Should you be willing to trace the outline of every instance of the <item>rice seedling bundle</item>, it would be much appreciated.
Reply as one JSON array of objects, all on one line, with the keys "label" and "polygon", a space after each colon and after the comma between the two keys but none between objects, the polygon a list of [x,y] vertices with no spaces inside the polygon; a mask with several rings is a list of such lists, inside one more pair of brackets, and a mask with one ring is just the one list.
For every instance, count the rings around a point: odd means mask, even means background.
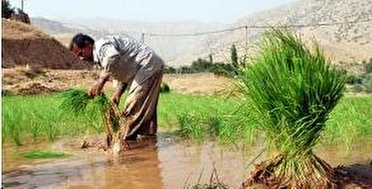
[{"label": "rice seedling bundle", "polygon": [[346,80],[345,73],[332,67],[325,58],[317,44],[313,50],[306,47],[298,36],[286,29],[273,29],[266,31],[260,45],[260,51],[258,56],[249,60],[240,67],[239,75],[241,88],[245,95],[252,103],[259,114],[261,122],[259,127],[265,134],[270,158],[258,165],[246,183],[246,186],[257,184],[263,184],[271,188],[335,188],[334,170],[325,162],[313,154],[313,149],[320,137],[329,114],[343,96]]},{"label": "rice seedling bundle", "polygon": [[64,93],[62,93],[61,98],[63,98],[63,100],[60,107],[63,111],[68,112],[72,112],[76,114],[80,114],[84,112],[85,112],[86,109],[88,104],[90,101],[90,99],[86,91],[78,89],[73,89],[75,90],[70,90]]},{"label": "rice seedling bundle", "polygon": [[86,113],[92,116],[102,116],[106,134],[106,147],[111,146],[113,140],[118,140],[121,138],[125,137],[127,127],[126,126],[125,121],[116,105],[112,104],[111,102],[104,93],[99,95],[93,99],[89,97],[85,90],[77,89],[73,89],[62,94],[60,98],[63,98],[60,108],[67,113],[72,112],[77,116],[81,114]]}]

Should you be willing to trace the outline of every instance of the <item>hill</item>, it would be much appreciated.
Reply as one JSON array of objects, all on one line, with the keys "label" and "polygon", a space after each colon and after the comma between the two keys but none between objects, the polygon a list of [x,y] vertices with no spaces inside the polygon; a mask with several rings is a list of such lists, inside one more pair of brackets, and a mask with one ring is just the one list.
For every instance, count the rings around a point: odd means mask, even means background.
[{"label": "hill", "polygon": [[151,36],[148,34],[161,33],[172,34],[179,33],[200,32],[218,29],[220,26],[216,24],[211,24],[195,21],[171,22],[154,22],[132,21],[121,20],[101,18],[97,18],[85,19],[81,18],[77,19],[71,19],[51,20],[43,18],[31,18],[31,22],[34,26],[39,28],[49,34],[53,36],[64,45],[68,44],[74,34],[80,32],[92,35],[94,39],[107,35],[129,35],[140,41],[143,33],[146,33],[145,38],[145,43],[149,44],[169,65],[170,62],[173,66],[177,66],[177,63],[173,64],[173,61],[187,52],[191,51],[197,47],[203,45],[203,40],[208,36],[198,37],[179,38],[169,37],[166,38],[162,37]]},{"label": "hill", "polygon": [[5,68],[28,65],[32,67],[58,69],[82,69],[88,67],[84,63],[70,53],[66,47],[53,38],[32,26],[22,23],[5,19],[2,19],[2,67]]},{"label": "hill", "polygon": [[[156,52],[161,55],[168,65],[174,66],[189,65],[195,60],[199,58],[207,58],[211,53],[215,62],[228,62],[230,57],[229,50],[232,44],[236,45],[241,55],[247,52],[248,56],[254,54],[255,45],[264,29],[248,29],[246,34],[244,29],[207,35],[195,36],[156,36],[148,34],[158,33],[174,35],[175,34],[204,32],[217,30],[223,28],[234,28],[245,25],[254,26],[291,25],[309,25],[311,27],[293,28],[305,41],[310,42],[314,40],[318,41],[328,57],[335,63],[341,63],[347,65],[359,64],[364,60],[368,61],[372,56],[370,52],[372,48],[372,21],[367,21],[372,19],[372,0],[298,0],[286,5],[269,10],[259,12],[245,16],[228,25],[209,24],[196,21],[180,22],[149,22],[127,21],[120,20],[99,18],[83,19],[69,19],[54,21],[38,18],[31,18],[32,22],[38,27],[59,39],[63,44],[67,45],[73,34],[79,31],[91,34],[96,38],[105,35],[120,34],[128,34],[140,40],[142,33],[146,33],[145,38],[145,42],[154,48]],[[320,24],[327,24],[330,23],[337,23],[336,25],[328,26],[316,26]]]},{"label": "hill", "polygon": [[[228,27],[232,28],[245,25],[252,26],[298,25],[310,25],[309,27],[293,28],[306,42],[318,41],[325,51],[327,56],[335,63],[354,63],[358,64],[365,60],[369,60],[372,56],[370,51],[372,48],[372,0],[301,0],[290,4],[274,9],[256,13],[239,19]],[[214,54],[215,60],[225,61],[229,59],[229,48],[233,43],[237,45],[240,50],[240,54],[244,54],[246,47],[249,55],[255,52],[252,50],[264,29],[247,29],[247,46],[246,44],[245,31],[242,29],[234,31],[208,37],[209,44],[194,50],[194,51],[176,61],[181,63],[196,57],[206,57],[210,54]],[[320,24],[327,24],[330,23],[338,23],[330,26],[316,26]]]}]

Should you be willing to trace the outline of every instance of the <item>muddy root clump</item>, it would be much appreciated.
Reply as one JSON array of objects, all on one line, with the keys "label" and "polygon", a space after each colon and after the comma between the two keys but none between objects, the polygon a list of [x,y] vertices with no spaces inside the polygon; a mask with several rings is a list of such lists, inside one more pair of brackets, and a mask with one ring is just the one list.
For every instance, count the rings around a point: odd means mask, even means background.
[{"label": "muddy root clump", "polygon": [[110,104],[105,113],[105,117],[104,118],[105,122],[104,126],[105,126],[106,139],[105,142],[107,147],[112,147],[116,154],[117,153],[124,150],[128,150],[129,149],[129,145],[124,141],[124,139],[127,133],[128,129],[125,119],[121,114],[116,105]]},{"label": "muddy root clump", "polygon": [[335,173],[331,166],[316,156],[312,155],[304,160],[296,159],[289,159],[282,155],[279,155],[273,158],[256,165],[255,169],[243,184],[243,188],[256,188],[259,186],[261,186],[257,188],[268,188],[289,189],[295,189],[299,188],[304,189],[330,189],[339,188],[340,182],[335,178]]}]

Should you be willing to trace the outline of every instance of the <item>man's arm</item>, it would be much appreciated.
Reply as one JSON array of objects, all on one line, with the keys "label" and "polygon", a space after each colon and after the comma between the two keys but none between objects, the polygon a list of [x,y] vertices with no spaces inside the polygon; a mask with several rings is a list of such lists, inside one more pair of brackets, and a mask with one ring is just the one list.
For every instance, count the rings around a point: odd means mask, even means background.
[{"label": "man's arm", "polygon": [[99,78],[91,88],[89,89],[88,94],[90,97],[94,97],[100,94],[101,93],[103,88],[105,84],[108,80],[110,76],[110,74],[104,70],[101,73]]},{"label": "man's arm", "polygon": [[100,58],[101,62],[101,65],[103,69],[97,82],[92,86],[88,92],[89,97],[94,97],[101,93],[103,88],[105,84],[108,80],[110,76],[112,71],[113,65],[118,64],[120,60],[120,56],[119,53],[113,45],[109,43],[107,43],[100,48],[99,53]]},{"label": "man's arm", "polygon": [[118,85],[115,92],[114,93],[112,98],[112,102],[117,105],[120,103],[120,99],[122,95],[126,89],[127,87],[127,83],[119,82],[118,81]]}]

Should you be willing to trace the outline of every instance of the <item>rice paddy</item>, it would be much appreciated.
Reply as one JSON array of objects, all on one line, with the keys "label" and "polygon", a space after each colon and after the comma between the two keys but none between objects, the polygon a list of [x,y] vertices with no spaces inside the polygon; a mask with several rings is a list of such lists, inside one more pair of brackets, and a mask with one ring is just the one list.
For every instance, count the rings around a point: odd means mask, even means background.
[{"label": "rice paddy", "polygon": [[[168,93],[160,95],[158,110],[160,132],[166,132],[173,133],[178,136],[194,139],[197,142],[201,142],[207,138],[214,139],[224,144],[231,144],[239,142],[243,142],[249,144],[254,142],[258,120],[254,117],[255,112],[252,106],[250,112],[241,111],[250,107],[249,105],[240,103],[240,99],[233,97],[225,97],[209,95],[194,95],[186,94]],[[40,141],[53,141],[58,138],[66,136],[81,136],[94,134],[104,132],[103,121],[102,116],[88,113],[77,114],[59,109],[63,99],[57,98],[62,94],[49,94],[47,95],[17,96],[9,96],[3,97],[2,128],[2,132],[3,142],[20,145]],[[347,148],[351,146],[354,142],[361,139],[365,139],[366,144],[372,144],[372,120],[370,116],[372,104],[372,96],[345,96],[340,102],[331,114],[326,124],[328,124],[320,141],[321,143],[334,144],[339,144]]]}]

